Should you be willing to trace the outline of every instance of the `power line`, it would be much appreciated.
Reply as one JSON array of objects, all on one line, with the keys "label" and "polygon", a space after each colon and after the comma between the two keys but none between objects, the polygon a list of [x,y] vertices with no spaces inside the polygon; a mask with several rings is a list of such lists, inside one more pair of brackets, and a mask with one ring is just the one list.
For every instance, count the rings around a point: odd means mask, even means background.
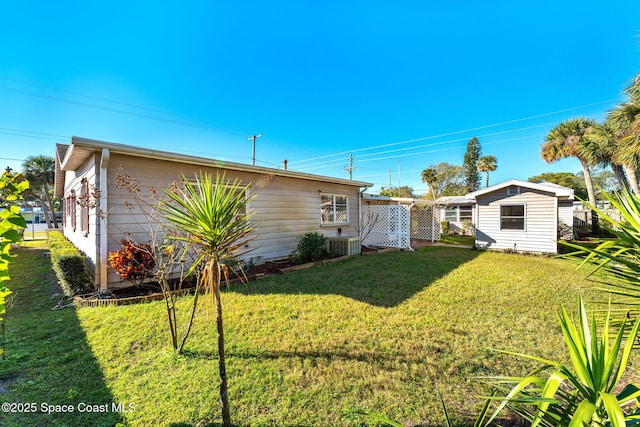
[{"label": "power line", "polygon": [[[25,94],[77,105],[100,109],[121,114],[128,114],[149,119],[163,121],[176,124],[226,132],[230,132],[228,128],[223,129],[212,126],[205,120],[182,114],[178,114],[144,106],[87,94],[58,88],[3,76],[0,76],[1,80],[27,85],[39,88],[93,100],[110,103],[116,105],[127,107],[179,118],[186,119],[196,123],[192,123],[153,116],[91,104],[25,91],[4,86],[0,86],[1,89]],[[270,141],[271,145],[278,146],[291,152],[296,152],[302,155],[307,156],[315,155],[305,151],[301,150],[296,147],[281,143],[280,144]],[[234,130],[240,132],[242,129],[235,127]]]},{"label": "power line", "polygon": [[[39,135],[57,138],[70,138],[69,136],[65,135],[60,135],[47,133],[31,131],[17,129],[0,127],[0,130],[13,132],[17,132],[30,134]],[[24,135],[27,136],[29,135]]]},{"label": "power line", "polygon": [[0,86],[0,90],[3,90],[36,97],[57,101],[79,106],[92,108],[115,113],[164,122],[178,125],[187,126],[209,130],[221,130],[211,126],[203,125],[177,120],[159,117],[146,114],[129,111],[78,101],[42,94],[8,87],[4,86]]},{"label": "power line", "polygon": [[454,131],[436,135],[432,135],[408,140],[351,150],[339,152],[335,153],[297,161],[289,163],[298,163],[310,161],[347,154],[353,152],[367,151],[379,148],[384,148],[392,146],[400,145],[432,139],[485,129],[493,127],[496,127],[553,115],[600,105],[619,100],[617,99],[610,99],[593,103],[535,115],[522,118],[505,121],[497,123],[470,128],[462,130]]},{"label": "power line", "polygon": [[[417,155],[426,154],[430,154],[438,152],[448,151],[460,149],[464,149],[466,147],[462,145],[458,146],[434,150],[430,150],[414,153],[408,153],[390,156],[380,157],[375,158],[371,159],[359,160],[360,163],[391,159],[395,159],[401,157],[413,156]],[[522,136],[524,137],[511,138],[504,140],[485,143],[482,145],[491,145],[499,143],[509,142],[519,140],[527,139],[532,138],[529,136]],[[329,165],[321,166],[309,167],[311,168],[302,167],[300,170],[304,171],[327,168],[330,167],[339,166],[343,163],[334,163]],[[406,174],[411,171],[405,171]]]},{"label": "power line", "polygon": [[0,79],[8,81],[32,86],[61,93],[68,94],[89,99],[96,100],[113,104],[147,111],[181,118],[203,123],[206,123],[206,121],[190,116],[165,111],[149,107],[128,103],[120,101],[77,92],[53,87],[3,76],[0,76]]},{"label": "power line", "polygon": [[[468,138],[458,138],[455,139],[409,147],[375,152],[360,155],[359,159],[366,157],[377,156],[390,153],[415,150],[422,148],[449,144],[464,141]],[[479,135],[477,136],[480,138],[506,134],[548,126],[555,124],[554,121],[550,123],[547,123],[519,128]],[[310,167],[325,165],[329,163],[333,164],[338,159],[332,159],[301,166],[299,169],[306,170]],[[409,155],[419,154],[421,153],[409,153],[411,154],[399,155],[396,157],[405,157]],[[378,160],[382,159],[395,158],[395,156],[381,158],[379,157],[373,160]],[[367,161],[372,161],[370,160],[364,160]]]}]

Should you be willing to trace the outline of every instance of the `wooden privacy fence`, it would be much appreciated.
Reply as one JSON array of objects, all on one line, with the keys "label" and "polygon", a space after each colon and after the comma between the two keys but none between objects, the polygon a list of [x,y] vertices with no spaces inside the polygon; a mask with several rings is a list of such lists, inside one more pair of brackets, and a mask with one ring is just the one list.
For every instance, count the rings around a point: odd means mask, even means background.
[{"label": "wooden privacy fence", "polygon": [[[592,211],[587,209],[582,210],[574,210],[573,213],[574,223],[574,227],[590,226],[592,222]],[[614,220],[619,221],[622,219],[620,212],[614,209],[604,209],[603,212]],[[600,217],[600,221],[602,224],[603,219]]]}]

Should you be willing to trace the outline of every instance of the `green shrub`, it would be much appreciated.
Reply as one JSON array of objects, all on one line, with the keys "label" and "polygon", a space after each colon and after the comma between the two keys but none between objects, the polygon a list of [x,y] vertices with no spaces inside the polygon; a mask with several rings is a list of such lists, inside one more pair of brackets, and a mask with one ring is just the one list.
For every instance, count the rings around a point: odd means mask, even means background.
[{"label": "green shrub", "polygon": [[449,232],[449,221],[445,220],[444,220],[440,222],[441,232],[441,233],[446,234],[450,233]]},{"label": "green shrub", "polygon": [[299,262],[303,263],[315,261],[320,259],[328,254],[327,247],[327,240],[325,236],[318,232],[310,232],[305,234],[299,239],[296,251],[294,252],[293,257]]},{"label": "green shrub", "polygon": [[52,265],[65,295],[70,296],[89,292],[93,290],[93,283],[86,269],[84,257],[76,247],[70,242],[59,232],[53,231],[49,233],[49,246],[51,255]]},{"label": "green shrub", "polygon": [[476,235],[475,234],[475,229],[473,223],[469,220],[463,220],[462,223],[462,234],[466,236]]}]

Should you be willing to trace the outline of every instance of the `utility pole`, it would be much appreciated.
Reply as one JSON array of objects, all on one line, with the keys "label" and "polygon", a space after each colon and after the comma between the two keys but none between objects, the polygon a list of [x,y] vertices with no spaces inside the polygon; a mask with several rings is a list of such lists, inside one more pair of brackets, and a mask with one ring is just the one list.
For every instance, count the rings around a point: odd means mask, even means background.
[{"label": "utility pole", "polygon": [[349,166],[343,168],[344,171],[349,173],[349,179],[352,180],[352,175],[353,171],[355,168],[355,166],[353,166],[353,158],[352,154],[349,154]]},{"label": "utility pole", "polygon": [[390,169],[388,170],[389,180],[389,188],[391,191],[392,187],[392,177],[391,179],[392,170]]},{"label": "utility pole", "polygon": [[400,161],[397,162],[398,166],[398,188],[400,188]]},{"label": "utility pole", "polygon": [[252,140],[252,165],[256,166],[255,165],[255,147],[256,139],[262,137],[262,133],[261,132],[257,135],[253,135],[249,137],[248,136],[248,140]]}]

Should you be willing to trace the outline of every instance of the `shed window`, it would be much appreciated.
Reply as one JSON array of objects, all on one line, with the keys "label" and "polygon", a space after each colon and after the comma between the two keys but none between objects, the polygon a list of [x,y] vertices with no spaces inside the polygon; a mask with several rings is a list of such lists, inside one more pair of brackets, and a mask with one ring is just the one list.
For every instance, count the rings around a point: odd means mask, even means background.
[{"label": "shed window", "polygon": [[500,230],[525,230],[525,204],[518,204],[516,205],[500,205]]},{"label": "shed window", "polygon": [[348,207],[348,196],[336,194],[327,194],[321,193],[321,224],[346,224],[349,222]]}]

